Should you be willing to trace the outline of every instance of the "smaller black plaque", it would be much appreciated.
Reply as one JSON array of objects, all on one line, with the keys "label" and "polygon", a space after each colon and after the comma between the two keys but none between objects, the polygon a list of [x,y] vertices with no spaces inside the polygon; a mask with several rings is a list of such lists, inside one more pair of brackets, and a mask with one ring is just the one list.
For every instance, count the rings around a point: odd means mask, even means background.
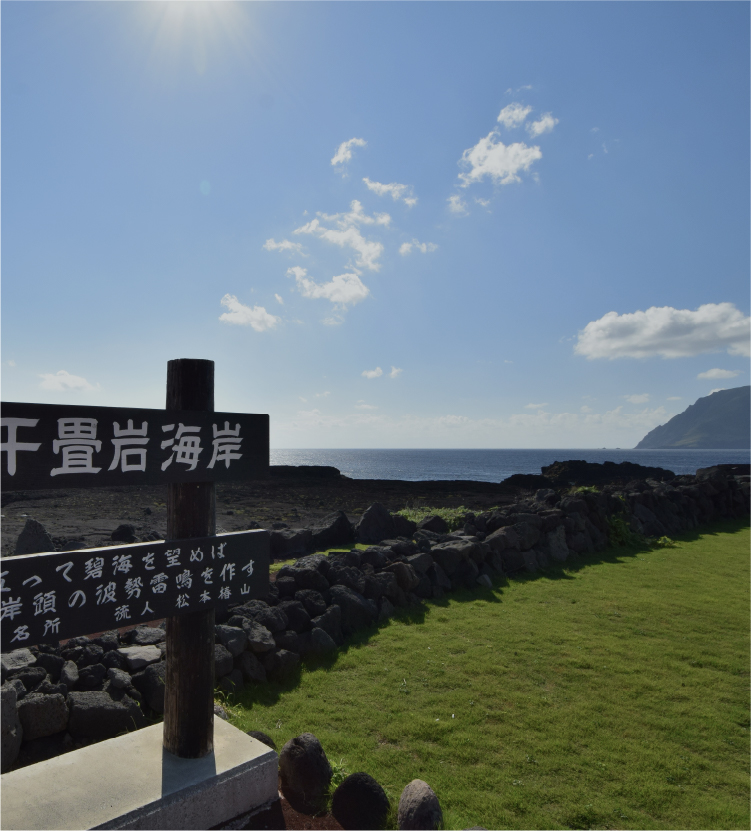
[{"label": "smaller black plaque", "polygon": [[62,552],[4,557],[0,560],[2,579],[0,607],[0,636],[3,652],[19,648],[122,627],[209,608],[223,608],[265,596],[268,590],[270,555],[270,537],[266,530],[252,530],[225,534],[204,538],[154,542]]}]

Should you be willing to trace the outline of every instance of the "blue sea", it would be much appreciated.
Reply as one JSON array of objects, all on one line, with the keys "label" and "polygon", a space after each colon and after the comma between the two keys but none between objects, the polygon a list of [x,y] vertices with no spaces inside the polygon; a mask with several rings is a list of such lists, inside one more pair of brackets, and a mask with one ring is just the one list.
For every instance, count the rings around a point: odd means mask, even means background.
[{"label": "blue sea", "polygon": [[751,456],[748,450],[671,450],[515,449],[472,450],[432,449],[384,449],[376,450],[340,449],[336,450],[316,449],[309,450],[271,449],[271,465],[325,465],[337,467],[343,475],[356,479],[394,479],[410,481],[439,480],[466,480],[499,482],[516,473],[541,473],[541,467],[557,461],[576,459],[599,463],[610,461],[617,463],[625,461],[665,468],[677,474],[693,474],[698,469],[722,463],[734,464],[749,463]]}]

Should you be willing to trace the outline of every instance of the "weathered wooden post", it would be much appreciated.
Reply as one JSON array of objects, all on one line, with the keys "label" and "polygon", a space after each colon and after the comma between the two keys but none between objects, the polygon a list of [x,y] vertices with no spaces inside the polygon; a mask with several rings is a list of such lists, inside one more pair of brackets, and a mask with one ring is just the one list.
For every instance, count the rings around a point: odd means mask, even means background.
[{"label": "weathered wooden post", "polygon": [[[165,749],[181,758],[200,758],[213,751],[214,639],[215,613],[212,609],[168,617],[166,632],[166,678],[163,743]],[[169,483],[167,500],[167,539],[172,540],[213,536],[215,532],[215,486],[213,482]],[[214,361],[198,359],[179,359],[168,361],[166,410],[214,412]]]}]

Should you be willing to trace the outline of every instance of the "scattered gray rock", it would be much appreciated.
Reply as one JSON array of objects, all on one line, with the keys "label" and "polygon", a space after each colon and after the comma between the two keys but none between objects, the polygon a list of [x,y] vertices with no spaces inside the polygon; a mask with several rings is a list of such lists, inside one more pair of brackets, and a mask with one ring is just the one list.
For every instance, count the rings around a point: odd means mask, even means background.
[{"label": "scattered gray rock", "polygon": [[94,664],[94,665],[83,667],[79,670],[79,681],[78,686],[85,690],[90,690],[101,689],[109,669],[102,664]]},{"label": "scattered gray rock", "polygon": [[367,627],[377,619],[378,611],[376,604],[357,592],[345,586],[336,585],[330,589],[332,602],[341,608],[341,628],[344,635],[348,636],[359,629]]},{"label": "scattered gray rock", "polygon": [[379,503],[374,503],[363,514],[355,529],[356,537],[359,542],[367,544],[375,544],[385,539],[397,537],[394,519],[385,506]]},{"label": "scattered gray rock", "polygon": [[449,527],[445,520],[439,516],[435,515],[430,515],[418,523],[418,529],[431,531],[440,534],[449,534]]},{"label": "scattered gray rock", "polygon": [[270,606],[262,600],[251,600],[246,603],[233,609],[233,614],[239,616],[258,622],[272,633],[283,631],[288,628],[288,621],[284,612],[275,606]]},{"label": "scattered gray rock", "polygon": [[398,828],[402,831],[417,829],[426,829],[430,831],[441,828],[443,820],[442,812],[436,794],[423,780],[415,779],[405,787],[400,798],[398,808]]},{"label": "scattered gray rock", "polygon": [[300,661],[299,655],[293,652],[284,649],[280,649],[275,651],[267,653],[262,657],[262,662],[269,680],[283,683],[291,678]]},{"label": "scattered gray rock", "polygon": [[225,709],[220,704],[214,703],[214,715],[220,718],[225,721],[229,721],[229,717]]},{"label": "scattered gray rock", "polygon": [[166,631],[157,627],[145,626],[139,626],[132,630],[128,635],[128,643],[132,645],[141,646],[156,645],[165,642],[166,638]]},{"label": "scattered gray rock", "polygon": [[370,774],[359,772],[347,776],[335,790],[331,802],[331,813],[345,831],[361,829],[381,829],[385,827],[389,806],[389,800],[380,784]]},{"label": "scattered gray rock", "polygon": [[336,650],[336,643],[326,631],[320,627],[316,627],[311,630],[310,637],[310,643],[308,649],[308,654],[315,656],[323,656]]},{"label": "scattered gray rock", "polygon": [[43,667],[35,666],[30,666],[25,668],[14,670],[9,676],[8,680],[15,678],[20,679],[27,690],[31,690],[47,678],[47,672]]},{"label": "scattered gray rock", "polygon": [[51,681],[56,682],[60,679],[61,671],[66,661],[60,656],[52,654],[40,653],[37,657],[37,665],[42,667],[46,670],[50,677]]},{"label": "scattered gray rock", "polygon": [[49,552],[55,551],[55,547],[52,539],[42,524],[32,518],[28,518],[24,527],[18,538],[15,549],[14,554],[19,555]]},{"label": "scattered gray rock", "polygon": [[248,649],[255,654],[264,654],[274,649],[276,645],[272,633],[263,625],[253,620],[246,619],[242,619],[242,627],[248,639]]},{"label": "scattered gray rock", "polygon": [[311,528],[312,533],[311,546],[314,550],[324,551],[336,547],[353,543],[355,538],[354,528],[343,511],[338,511],[333,514],[327,516]]},{"label": "scattered gray rock", "polygon": [[59,694],[47,695],[36,693],[29,693],[17,706],[19,719],[23,728],[23,734],[26,741],[53,735],[66,730],[69,715],[64,695]]},{"label": "scattered gray rock", "polygon": [[277,608],[283,611],[288,620],[288,628],[299,633],[309,631],[311,627],[311,619],[304,605],[298,600],[288,600],[280,601]]},{"label": "scattered gray rock", "polygon": [[72,661],[69,660],[64,662],[60,675],[60,681],[66,685],[71,690],[79,681],[79,672],[76,664]]},{"label": "scattered gray rock", "polygon": [[214,650],[215,658],[215,678],[221,678],[233,671],[234,663],[232,654],[221,644],[215,644]]},{"label": "scattered gray rock", "polygon": [[265,668],[258,659],[255,654],[249,651],[244,651],[238,660],[238,667],[246,680],[258,683],[265,683],[267,679]]},{"label": "scattered gray rock", "polygon": [[285,744],[279,756],[279,772],[281,791],[292,807],[306,813],[312,813],[323,807],[333,772],[319,740],[312,734],[304,733]]},{"label": "scattered gray rock", "polygon": [[134,688],[142,695],[145,702],[155,713],[164,713],[164,707],[166,668],[166,662],[161,662],[149,665],[142,671],[132,676],[131,681]]},{"label": "scattered gray rock", "polygon": [[120,701],[115,701],[104,691],[76,691],[69,693],[70,712],[67,731],[77,740],[98,741],[114,737],[129,730],[137,729],[146,725],[146,720],[138,704],[126,694]]},{"label": "scattered gray rock", "polygon": [[128,543],[132,543],[136,542],[135,529],[133,525],[127,524],[120,524],[112,533],[110,538],[114,541],[118,541]]},{"label": "scattered gray rock", "polygon": [[276,751],[277,747],[273,739],[264,732],[260,731],[250,730],[252,731],[247,731],[247,735],[261,742]]},{"label": "scattered gray rock", "polygon": [[109,668],[107,671],[107,676],[112,686],[118,689],[126,689],[132,686],[132,680],[130,675],[125,671],[115,668]]},{"label": "scattered gray rock", "polygon": [[0,720],[1,734],[0,757],[0,771],[3,773],[10,769],[16,762],[23,739],[23,728],[17,712],[17,692],[14,684],[3,684],[0,690]]},{"label": "scattered gray rock", "polygon": [[244,650],[248,643],[248,638],[245,632],[241,627],[237,627],[225,625],[217,625],[215,628],[216,639],[230,652],[233,657],[239,656]]},{"label": "scattered gray rock", "polygon": [[27,648],[23,648],[4,653],[0,657],[0,666],[2,673],[3,682],[11,672],[29,667],[36,664],[36,658],[32,652]]},{"label": "scattered gray rock", "polygon": [[302,603],[311,618],[313,618],[325,613],[327,606],[324,596],[319,591],[308,589],[302,589],[295,592],[294,599]]},{"label": "scattered gray rock", "polygon": [[343,644],[343,636],[341,628],[342,614],[341,607],[334,602],[324,614],[317,617],[312,620],[312,626],[322,628],[332,638],[337,645]]},{"label": "scattered gray rock", "polygon": [[135,672],[152,663],[160,662],[161,658],[161,652],[159,648],[153,644],[149,646],[132,646],[119,648],[116,652],[125,658],[128,668],[131,672]]}]

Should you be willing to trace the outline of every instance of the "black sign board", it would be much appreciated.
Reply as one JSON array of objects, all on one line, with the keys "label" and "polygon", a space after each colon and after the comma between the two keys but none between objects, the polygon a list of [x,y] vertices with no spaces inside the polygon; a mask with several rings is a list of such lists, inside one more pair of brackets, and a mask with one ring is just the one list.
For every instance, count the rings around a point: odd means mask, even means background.
[{"label": "black sign board", "polygon": [[3,403],[1,415],[2,488],[13,490],[225,481],[234,481],[261,477],[269,471],[269,415],[247,414],[19,403]]},{"label": "black sign board", "polygon": [[0,562],[2,572],[0,610],[2,652],[41,643],[51,643],[80,634],[104,631],[194,611],[238,605],[249,599],[264,597],[268,591],[270,552],[269,532],[261,530],[230,533],[204,538],[144,543],[61,552],[3,557]]}]

